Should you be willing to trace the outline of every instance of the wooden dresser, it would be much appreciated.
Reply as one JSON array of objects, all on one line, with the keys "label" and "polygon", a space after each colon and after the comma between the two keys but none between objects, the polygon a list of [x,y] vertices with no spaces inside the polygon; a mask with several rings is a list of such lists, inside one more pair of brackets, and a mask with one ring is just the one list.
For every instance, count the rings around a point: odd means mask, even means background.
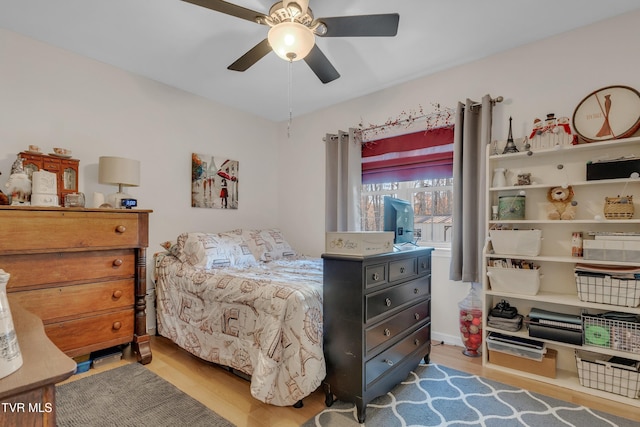
[{"label": "wooden dresser", "polygon": [[140,210],[21,207],[0,206],[0,267],[11,275],[7,289],[13,300],[42,319],[46,334],[57,347],[71,357],[122,344],[131,343],[139,361],[144,364],[151,361],[150,339],[146,332],[146,249],[148,245],[148,218],[150,211]]},{"label": "wooden dresser", "polygon": [[331,406],[335,399],[356,403],[359,422],[364,423],[366,405],[374,398],[384,394],[406,378],[410,371],[416,368],[422,358],[428,364],[430,351],[431,257],[432,248],[418,248],[410,250],[362,257],[326,254],[322,256],[324,260],[324,349],[327,366],[327,376],[323,383],[327,406]]}]

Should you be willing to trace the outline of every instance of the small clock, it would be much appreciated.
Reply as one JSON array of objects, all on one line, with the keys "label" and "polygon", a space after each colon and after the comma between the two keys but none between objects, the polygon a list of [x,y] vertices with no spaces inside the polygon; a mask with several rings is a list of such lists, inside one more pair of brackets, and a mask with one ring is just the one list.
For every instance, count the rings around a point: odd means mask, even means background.
[{"label": "small clock", "polygon": [[584,98],[575,109],[573,116],[573,125],[577,134],[588,142],[602,141],[630,137],[640,128],[640,93],[631,87],[617,85],[605,87],[595,91]]},{"label": "small clock", "polygon": [[120,200],[121,207],[127,209],[131,209],[135,207],[137,207],[137,200],[132,198],[124,198]]}]

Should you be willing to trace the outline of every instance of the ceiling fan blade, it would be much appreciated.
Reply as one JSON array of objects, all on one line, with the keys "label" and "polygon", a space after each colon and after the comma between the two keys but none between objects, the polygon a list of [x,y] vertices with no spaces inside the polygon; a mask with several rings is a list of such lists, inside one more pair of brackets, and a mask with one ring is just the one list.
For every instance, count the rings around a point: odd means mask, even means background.
[{"label": "ceiling fan blade", "polygon": [[399,19],[399,14],[395,13],[391,14],[361,15],[323,18],[316,19],[326,25],[327,31],[325,34],[317,34],[322,37],[354,37],[377,36],[394,36],[397,34]]},{"label": "ceiling fan blade", "polygon": [[229,66],[227,68],[234,71],[245,71],[261,59],[267,54],[272,51],[267,39],[264,39]]},{"label": "ceiling fan blade", "polygon": [[325,84],[330,82],[340,77],[340,75],[317,45],[314,46],[308,55],[304,59],[307,64],[321,81]]},{"label": "ceiling fan blade", "polygon": [[182,0],[182,1],[206,8],[229,15],[233,16],[253,22],[260,23],[258,18],[264,18],[265,14],[258,12],[220,0]]}]

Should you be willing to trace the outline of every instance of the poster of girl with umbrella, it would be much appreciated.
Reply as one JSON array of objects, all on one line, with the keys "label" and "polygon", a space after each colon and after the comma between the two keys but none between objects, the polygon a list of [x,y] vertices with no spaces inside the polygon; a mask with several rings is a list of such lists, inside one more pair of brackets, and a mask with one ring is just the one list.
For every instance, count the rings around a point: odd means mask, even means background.
[{"label": "poster of girl with umbrella", "polygon": [[191,203],[192,207],[227,209],[238,209],[238,173],[239,165],[238,161],[202,154],[192,153],[192,199]]}]

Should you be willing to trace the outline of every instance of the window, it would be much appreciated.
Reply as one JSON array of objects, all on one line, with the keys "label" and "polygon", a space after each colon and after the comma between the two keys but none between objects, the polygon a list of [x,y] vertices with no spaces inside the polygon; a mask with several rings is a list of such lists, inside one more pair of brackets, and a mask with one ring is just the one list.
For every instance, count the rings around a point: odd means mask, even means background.
[{"label": "window", "polygon": [[361,193],[362,230],[369,231],[383,231],[384,196],[390,196],[410,201],[414,208],[414,232],[419,244],[440,246],[448,244],[451,240],[453,192],[453,178],[438,178],[432,179],[372,184],[364,184]]},{"label": "window", "polygon": [[409,201],[414,206],[414,234],[420,244],[432,246],[447,246],[451,242],[453,203],[453,127],[445,127],[368,142],[363,145],[362,154],[363,185],[361,191],[361,228],[366,231],[383,231],[384,196],[390,196]]}]

